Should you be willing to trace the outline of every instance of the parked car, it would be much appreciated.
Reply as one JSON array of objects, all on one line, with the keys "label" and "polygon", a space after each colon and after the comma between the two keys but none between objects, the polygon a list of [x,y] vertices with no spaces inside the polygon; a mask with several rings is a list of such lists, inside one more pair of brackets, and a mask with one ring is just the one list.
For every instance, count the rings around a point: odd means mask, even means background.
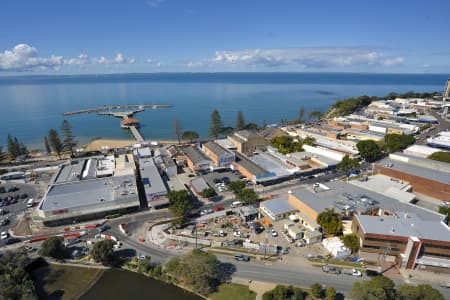
[{"label": "parked car", "polygon": [[7,239],[9,237],[9,233],[5,231],[3,231],[2,233],[1,231],[0,238],[3,239]]},{"label": "parked car", "polygon": [[0,221],[0,226],[5,226],[9,224],[10,222],[11,221],[7,218],[5,218]]},{"label": "parked car", "polygon": [[9,238],[6,242],[7,245],[9,245],[17,243],[21,241],[19,238]]},{"label": "parked car", "polygon": [[29,196],[25,193],[24,193],[20,195],[20,198],[23,199],[27,198]]},{"label": "parked car", "polygon": [[250,257],[242,254],[235,254],[234,257],[235,260],[240,261],[250,261]]},{"label": "parked car", "polygon": [[323,272],[328,273],[334,274],[338,275],[341,274],[341,271],[335,267],[333,266],[326,265],[322,266],[322,268]]},{"label": "parked car", "polygon": [[277,231],[273,230],[272,229],[271,234],[273,237],[277,237],[278,235]]},{"label": "parked car", "polygon": [[366,275],[371,277],[375,276],[379,276],[380,274],[378,271],[374,270],[366,270]]},{"label": "parked car", "polygon": [[343,274],[350,275],[358,277],[362,277],[362,272],[353,268],[353,269],[344,270],[343,273]]},{"label": "parked car", "polygon": [[220,205],[214,208],[215,213],[216,212],[224,210],[224,207]]}]

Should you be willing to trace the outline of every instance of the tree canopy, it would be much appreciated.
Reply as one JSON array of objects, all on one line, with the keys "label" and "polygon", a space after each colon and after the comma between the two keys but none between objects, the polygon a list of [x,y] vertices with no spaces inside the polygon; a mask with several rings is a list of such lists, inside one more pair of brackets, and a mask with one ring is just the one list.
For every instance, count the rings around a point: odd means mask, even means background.
[{"label": "tree canopy", "polygon": [[354,282],[349,296],[355,300],[366,300],[370,299],[385,300],[395,299],[404,300],[443,300],[444,298],[440,292],[429,285],[421,284],[416,286],[410,285],[401,285],[396,288],[394,282],[389,278],[382,276],[377,276],[370,280],[358,281]]},{"label": "tree canopy", "polygon": [[336,168],[338,171],[342,171],[346,172],[358,167],[359,166],[359,162],[355,159],[351,159],[348,155],[345,155],[342,159],[337,165]]},{"label": "tree canopy", "polygon": [[271,146],[275,148],[277,148],[280,153],[285,154],[296,152],[304,151],[302,147],[302,143],[298,141],[294,141],[293,136],[284,135],[282,136],[277,136],[272,138],[271,142]]},{"label": "tree canopy", "polygon": [[450,152],[442,151],[438,151],[428,156],[428,158],[434,160],[443,162],[450,163]]},{"label": "tree canopy", "polygon": [[209,198],[213,197],[217,195],[214,189],[215,188],[210,187],[205,189],[201,192],[201,196],[204,198]]},{"label": "tree canopy", "polygon": [[400,151],[411,145],[415,142],[415,140],[414,136],[410,135],[396,134],[386,134],[384,138],[384,144],[385,150],[389,153]]},{"label": "tree canopy", "polygon": [[255,202],[258,201],[259,197],[257,193],[252,189],[246,188],[244,188],[237,193],[236,196],[238,200],[244,203],[250,204]]},{"label": "tree canopy", "polygon": [[193,131],[184,131],[182,134],[182,139],[184,140],[188,140],[192,143],[193,141],[198,139],[199,138],[199,134],[197,132]]},{"label": "tree canopy", "polygon": [[6,252],[0,259],[0,299],[25,300],[31,300],[38,299],[33,283],[29,275],[25,269],[28,261],[28,258],[25,251],[20,250],[13,252]]},{"label": "tree canopy", "polygon": [[48,133],[48,141],[52,150],[57,154],[58,158],[61,158],[61,153],[63,150],[63,144],[60,139],[59,135],[57,131],[53,129],[50,129]]},{"label": "tree canopy", "polygon": [[93,259],[97,262],[101,263],[105,265],[111,264],[114,252],[113,249],[114,242],[111,240],[103,240],[94,244],[94,246],[90,253]]},{"label": "tree canopy", "polygon": [[228,190],[232,191],[236,194],[240,191],[244,189],[246,186],[245,182],[240,180],[236,180],[236,181],[229,182],[227,185]]},{"label": "tree canopy", "polygon": [[9,158],[13,160],[17,158],[18,156],[27,154],[27,148],[24,143],[19,141],[16,136],[15,138],[9,134],[8,133],[7,140],[7,149],[9,157]]},{"label": "tree canopy", "polygon": [[190,288],[194,291],[203,295],[207,295],[215,290],[219,282],[218,262],[216,256],[210,253],[195,249],[190,253],[182,257],[173,257],[165,266],[166,273],[175,278],[177,281]]},{"label": "tree canopy", "polygon": [[359,249],[360,248],[360,244],[358,236],[356,234],[352,233],[353,234],[348,234],[341,237],[341,239],[343,242],[345,247],[346,247],[352,251],[352,253],[356,253]]},{"label": "tree canopy", "polygon": [[78,143],[73,136],[71,127],[68,121],[69,120],[63,120],[62,127],[61,126],[63,140],[62,142],[64,151],[70,151],[70,152],[73,157],[74,151],[74,147],[75,149]]},{"label": "tree canopy", "polygon": [[176,118],[174,118],[173,123],[173,129],[174,137],[177,139],[178,143],[179,144],[180,144],[182,136],[182,132],[181,125],[178,119]]},{"label": "tree canopy", "polygon": [[53,258],[58,259],[60,259],[68,257],[68,251],[64,244],[64,241],[62,237],[52,237],[44,241],[39,249],[39,255]]},{"label": "tree canopy", "polygon": [[331,116],[344,116],[352,113],[364,107],[369,105],[372,101],[377,100],[377,97],[370,97],[366,95],[363,95],[356,98],[351,98],[340,100],[336,102],[332,105],[332,110],[333,108],[334,112]]},{"label": "tree canopy", "polygon": [[339,214],[334,211],[334,208],[327,208],[317,216],[317,222],[322,228],[325,232],[331,235],[340,235],[342,232],[342,225],[341,220]]},{"label": "tree canopy", "polygon": [[213,137],[217,139],[220,134],[222,133],[223,129],[223,123],[220,114],[218,110],[214,110],[211,115],[211,118],[209,130],[209,136]]},{"label": "tree canopy", "polygon": [[182,225],[187,221],[189,214],[192,209],[192,204],[194,200],[192,195],[185,190],[178,191],[172,191],[166,196],[169,200],[169,209],[178,219],[174,223],[178,225]]},{"label": "tree canopy", "polygon": [[294,300],[301,300],[306,299],[307,294],[303,289],[291,286],[278,285],[273,289],[264,293],[262,299],[265,300],[287,300],[285,299]]},{"label": "tree canopy", "polygon": [[368,162],[372,162],[376,161],[380,157],[382,153],[380,148],[376,142],[372,140],[362,140],[357,143],[356,146],[362,158]]},{"label": "tree canopy", "polygon": [[237,131],[242,130],[244,129],[246,125],[244,116],[242,112],[238,110],[236,122],[236,126],[235,128]]}]

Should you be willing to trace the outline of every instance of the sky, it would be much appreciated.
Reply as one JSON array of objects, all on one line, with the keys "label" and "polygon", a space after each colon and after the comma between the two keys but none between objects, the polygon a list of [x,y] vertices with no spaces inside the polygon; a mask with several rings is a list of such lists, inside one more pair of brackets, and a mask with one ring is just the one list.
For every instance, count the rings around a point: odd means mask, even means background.
[{"label": "sky", "polygon": [[148,72],[286,72],[352,72],[385,73],[450,73],[450,1],[446,0],[322,0],[127,0],[79,0],[75,1],[45,0],[2,0],[0,12],[0,75],[37,74],[74,74]]}]

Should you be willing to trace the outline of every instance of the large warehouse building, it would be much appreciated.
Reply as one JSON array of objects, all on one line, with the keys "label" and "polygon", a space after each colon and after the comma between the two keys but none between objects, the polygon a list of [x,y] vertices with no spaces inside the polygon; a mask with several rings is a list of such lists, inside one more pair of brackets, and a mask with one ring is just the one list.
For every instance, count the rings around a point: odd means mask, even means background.
[{"label": "large warehouse building", "polygon": [[131,211],[139,209],[140,203],[136,184],[134,159],[131,155],[127,154],[116,157],[112,156],[102,157],[93,157],[84,159],[74,160],[60,166],[53,177],[45,194],[38,206],[33,217],[37,221],[41,221],[46,225],[55,225],[71,223],[103,217],[112,214]]}]

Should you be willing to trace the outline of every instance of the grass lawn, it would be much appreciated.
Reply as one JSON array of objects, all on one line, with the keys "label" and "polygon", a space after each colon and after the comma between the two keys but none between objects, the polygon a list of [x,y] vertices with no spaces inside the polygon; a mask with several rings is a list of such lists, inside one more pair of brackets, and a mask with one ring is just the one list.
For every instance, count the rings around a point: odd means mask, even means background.
[{"label": "grass lawn", "polygon": [[31,271],[31,276],[36,287],[39,299],[50,299],[54,300],[75,299],[79,298],[86,290],[90,288],[103,273],[102,269],[53,265],[46,265],[48,266],[43,266]]},{"label": "grass lawn", "polygon": [[227,300],[231,299],[236,300],[255,300],[257,294],[253,292],[248,289],[248,286],[237,284],[223,284],[219,286],[218,291],[210,295],[209,299],[214,300]]}]

